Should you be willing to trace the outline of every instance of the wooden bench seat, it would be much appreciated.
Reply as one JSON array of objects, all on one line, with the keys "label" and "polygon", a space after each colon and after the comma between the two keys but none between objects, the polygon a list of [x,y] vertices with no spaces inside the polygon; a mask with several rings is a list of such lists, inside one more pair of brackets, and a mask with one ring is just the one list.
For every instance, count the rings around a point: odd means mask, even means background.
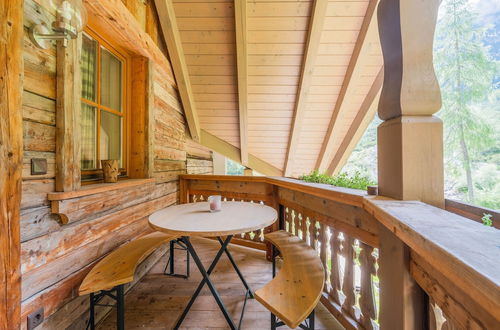
[{"label": "wooden bench seat", "polygon": [[161,245],[176,238],[175,236],[165,234],[158,232],[154,232],[132,241],[120,247],[109,254],[98,262],[87,275],[81,284],[79,290],[79,294],[83,295],[113,288],[113,287],[133,281],[136,268],[142,261]]},{"label": "wooden bench seat", "polygon": [[138,265],[161,245],[174,240],[178,237],[158,232],[154,232],[122,245],[99,261],[86,276],[79,287],[79,294],[82,295],[90,294],[90,314],[87,328],[95,330],[95,306],[99,306],[99,302],[105,297],[110,297],[116,300],[117,316],[117,329],[121,330],[125,330],[124,284],[128,283],[133,281],[135,272]]},{"label": "wooden bench seat", "polygon": [[288,326],[291,328],[295,328],[311,314],[316,306],[322,294],[325,280],[325,272],[321,260],[318,256],[317,252],[299,238],[285,231],[277,231],[265,235],[265,238],[270,242],[279,250],[283,260],[283,265],[277,276],[270,282],[260,289],[255,292],[255,298]]}]

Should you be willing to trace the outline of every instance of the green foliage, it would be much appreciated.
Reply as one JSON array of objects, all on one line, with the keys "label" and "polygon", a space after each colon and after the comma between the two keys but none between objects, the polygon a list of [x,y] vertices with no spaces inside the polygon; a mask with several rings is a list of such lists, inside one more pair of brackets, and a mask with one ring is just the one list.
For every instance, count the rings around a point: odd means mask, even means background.
[{"label": "green foliage", "polygon": [[493,224],[492,220],[492,216],[491,214],[487,214],[483,213],[483,217],[481,219],[483,223],[486,226],[490,226],[490,228]]},{"label": "green foliage", "polygon": [[228,158],[226,158],[226,175],[243,175],[245,167],[235,162]]},{"label": "green foliage", "polygon": [[321,174],[317,171],[314,171],[309,174],[301,176],[299,179],[303,180],[307,182],[329,184],[334,186],[365,190],[366,190],[368,186],[377,184],[368,177],[363,175],[358,172],[354,173],[354,175],[350,176],[346,173],[341,173],[335,176],[331,176],[326,174]]},{"label": "green foliage", "polygon": [[482,166],[480,159],[486,154],[494,155],[495,141],[498,141],[498,132],[494,130],[495,119],[500,115],[498,104],[498,85],[497,80],[499,69],[498,61],[494,60],[489,53],[490,49],[485,45],[489,27],[480,26],[478,16],[474,11],[468,0],[444,0],[441,6],[442,15],[437,24],[434,56],[436,69],[441,89],[443,105],[439,115],[443,120],[445,132],[445,161],[447,189],[457,195],[453,197],[473,203],[479,204],[488,189],[480,182],[478,188],[477,169]]}]

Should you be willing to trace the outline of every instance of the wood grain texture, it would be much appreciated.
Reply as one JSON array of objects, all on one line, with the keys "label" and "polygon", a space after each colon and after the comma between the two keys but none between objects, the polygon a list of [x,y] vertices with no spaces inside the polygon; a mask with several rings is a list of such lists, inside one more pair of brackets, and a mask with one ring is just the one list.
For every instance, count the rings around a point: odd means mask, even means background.
[{"label": "wood grain texture", "polygon": [[[432,53],[434,34],[440,0],[418,2],[403,0],[381,0],[378,7],[379,31],[384,61],[384,81],[379,104],[379,117],[385,121],[402,115],[432,115],[441,109],[441,95],[434,69]],[[418,13],[426,13],[420,19]]]},{"label": "wood grain texture", "polygon": [[193,98],[193,92],[191,88],[191,84],[183,49],[181,39],[177,25],[176,18],[173,5],[171,0],[155,0],[156,7],[159,15],[159,20],[168,49],[180,94],[192,139],[196,141],[200,141],[200,128],[198,116]]},{"label": "wood grain texture", "polygon": [[247,0],[243,1],[235,1],[234,3],[236,44],[237,64],[238,88],[239,132],[241,157],[241,161],[244,166],[248,166],[248,81],[248,62],[247,39],[248,30],[247,23]]},{"label": "wood grain texture", "polygon": [[79,189],[81,182],[81,177],[80,160],[81,156],[80,143],[80,120],[81,104],[80,100],[81,92],[80,59],[81,45],[82,40],[80,35],[77,39],[68,41],[68,45],[66,47],[61,40],[57,42],[57,54],[56,58],[57,66],[57,73],[56,88],[57,92],[56,103],[56,191],[71,191]]},{"label": "wood grain texture", "polygon": [[156,230],[164,232],[171,235],[180,236],[191,236],[212,237],[234,235],[261,229],[270,225],[277,220],[277,211],[270,207],[256,203],[240,202],[222,202],[222,211],[211,213],[208,202],[200,202],[198,203],[182,204],[160,210],[152,214],[149,218],[150,226]]},{"label": "wood grain texture", "polygon": [[313,73],[324,27],[328,2],[327,0],[319,0],[314,2],[310,19],[306,47],[304,52],[299,85],[296,94],[294,113],[291,130],[289,138],[287,151],[284,168],[284,176],[290,176],[296,156],[296,150],[299,142],[303,119],[305,115],[307,101],[312,82]]},{"label": "wood grain texture", "polygon": [[378,221],[394,233],[417,254],[425,257],[426,262],[443,274],[460,289],[466,291],[477,306],[485,310],[491,311],[496,320],[500,322],[500,291],[499,264],[495,261],[500,258],[497,246],[500,244],[497,229],[486,226],[421,202],[411,201],[397,201],[381,197],[365,199],[365,208],[376,217]]},{"label": "wood grain texture", "polygon": [[19,328],[20,322],[20,287],[21,283],[20,272],[20,218],[21,186],[23,147],[22,120],[22,103],[21,96],[23,85],[23,64],[22,49],[23,27],[20,23],[23,19],[23,1],[0,2],[0,13],[0,67],[0,229],[1,233],[0,242],[0,328],[9,329]]},{"label": "wood grain texture", "polygon": [[134,275],[137,265],[153,252],[157,248],[162,244],[167,243],[177,237],[165,234],[156,232],[143,236],[128,243],[115,250],[98,262],[86,276],[79,287],[79,294],[83,295],[102,290],[110,289],[115,286],[131,282],[134,278]]},{"label": "wood grain texture", "polygon": [[339,116],[345,106],[350,102],[353,95],[359,83],[358,81],[363,71],[361,64],[369,55],[369,43],[371,35],[375,34],[377,26],[377,20],[374,13],[379,0],[370,0],[361,26],[356,41],[346,72],[343,79],[342,86],[335,104],[327,132],[317,159],[316,168],[322,171],[326,169],[332,156],[336,154],[336,150],[332,150],[334,137],[338,130],[341,123]]},{"label": "wood grain texture", "polygon": [[308,317],[311,312],[317,305],[322,294],[325,278],[325,271],[316,251],[307,246],[301,239],[284,231],[279,231],[267,234],[266,233],[265,238],[278,248],[283,258],[283,265],[276,277],[263,287],[255,292],[255,298],[287,325],[291,328],[296,328],[302,321]]}]

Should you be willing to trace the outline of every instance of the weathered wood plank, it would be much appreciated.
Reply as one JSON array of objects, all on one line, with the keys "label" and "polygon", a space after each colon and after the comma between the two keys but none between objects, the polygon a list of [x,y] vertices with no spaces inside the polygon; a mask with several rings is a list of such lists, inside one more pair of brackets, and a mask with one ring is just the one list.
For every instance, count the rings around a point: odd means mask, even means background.
[{"label": "weathered wood plank", "polygon": [[57,63],[56,100],[56,191],[71,191],[79,189],[81,184],[80,153],[80,138],[81,86],[80,61],[81,43],[82,41],[81,36],[74,40],[68,41],[66,46],[62,41],[57,41]]},{"label": "weathered wood plank", "polygon": [[54,191],[55,187],[55,181],[52,179],[42,179],[40,180],[34,180],[24,181],[22,184],[22,189],[21,208],[23,209],[41,206],[44,205],[49,205],[49,202],[47,198],[47,194]]},{"label": "weathered wood plank", "polygon": [[139,234],[146,231],[151,232],[147,223],[147,218],[141,218],[128,225],[90,242],[90,243],[81,246],[77,246],[69,252],[62,255],[58,258],[49,260],[48,262],[43,263],[38,267],[23,273],[22,290],[22,300],[25,300],[44,289],[55,284],[76,271],[81,269],[111,251],[124,242],[129,240]]},{"label": "weathered wood plank", "polygon": [[150,199],[150,195],[154,189],[154,183],[148,182],[149,183],[139,186],[126,187],[117,191],[108,191],[70,199],[51,201],[51,208],[53,213],[57,214],[61,217],[61,221],[65,224],[85,219],[92,219],[104,214],[108,214],[120,210],[129,206],[136,205],[145,202]]},{"label": "weathered wood plank", "polygon": [[22,242],[21,249],[22,269],[23,273],[50,262],[80,247],[109,233],[131,224],[161,208],[166,207],[175,203],[177,198],[176,192],[165,196],[145,203],[141,203],[93,220],[87,221],[70,226],[65,226],[60,230],[23,243]]},{"label": "weathered wood plank", "polygon": [[22,49],[23,27],[20,23],[23,19],[23,0],[13,0],[0,2],[0,73],[0,233],[0,328],[7,329],[15,329],[19,327],[20,321],[20,257],[19,253],[20,239],[20,213],[23,139],[22,128],[22,105],[21,94],[23,86],[23,66]]},{"label": "weathered wood plank", "polygon": [[42,206],[33,208],[26,209],[21,211],[21,218],[20,222],[21,230],[21,242],[24,242],[46,234],[52,232],[59,230],[61,228],[61,224],[58,217],[51,212],[50,207],[46,206]]},{"label": "weathered wood plank", "polygon": [[29,151],[36,151],[55,152],[56,144],[56,127],[33,122],[25,121],[22,124],[23,129],[24,145],[24,150]]}]

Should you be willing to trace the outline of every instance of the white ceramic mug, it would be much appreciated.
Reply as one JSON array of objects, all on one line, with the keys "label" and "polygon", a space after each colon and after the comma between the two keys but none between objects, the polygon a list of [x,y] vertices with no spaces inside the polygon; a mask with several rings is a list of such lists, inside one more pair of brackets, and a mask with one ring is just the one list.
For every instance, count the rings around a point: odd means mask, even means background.
[{"label": "white ceramic mug", "polygon": [[210,212],[216,212],[221,211],[221,196],[219,195],[213,195],[208,197],[208,201],[210,210]]}]

